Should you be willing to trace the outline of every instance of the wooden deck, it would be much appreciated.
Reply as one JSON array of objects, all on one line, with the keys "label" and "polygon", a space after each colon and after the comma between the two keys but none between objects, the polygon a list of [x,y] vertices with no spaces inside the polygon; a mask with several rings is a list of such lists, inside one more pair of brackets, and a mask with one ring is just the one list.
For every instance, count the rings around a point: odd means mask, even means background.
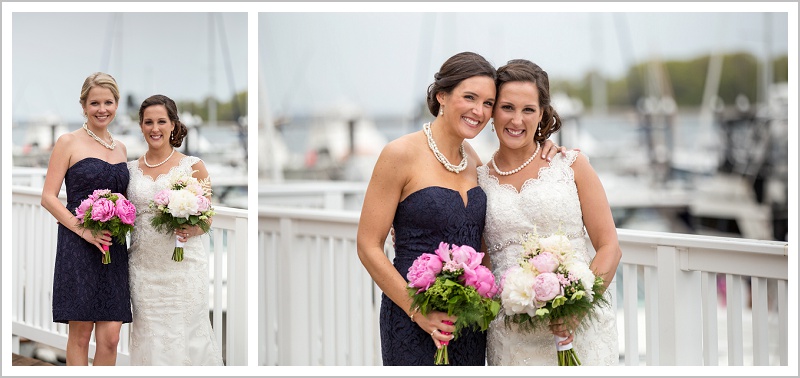
[{"label": "wooden deck", "polygon": [[12,354],[12,366],[53,366],[55,365],[40,360],[15,354]]}]

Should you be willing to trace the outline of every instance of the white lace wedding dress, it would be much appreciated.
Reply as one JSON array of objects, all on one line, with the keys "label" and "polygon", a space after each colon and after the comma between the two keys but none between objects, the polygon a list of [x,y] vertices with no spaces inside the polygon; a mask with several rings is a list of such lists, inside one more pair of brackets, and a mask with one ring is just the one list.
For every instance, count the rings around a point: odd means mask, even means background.
[{"label": "white lace wedding dress", "polygon": [[[130,345],[131,365],[223,365],[222,356],[213,334],[209,316],[209,295],[208,255],[203,240],[207,235],[189,238],[184,247],[184,260],[180,262],[172,261],[172,255],[175,244],[175,234],[156,231],[150,224],[154,214],[148,205],[157,192],[168,187],[168,174],[159,175],[155,180],[143,174],[137,159],[128,163],[130,178],[128,189],[129,200],[136,206],[137,214],[129,250],[129,270],[133,317]],[[179,164],[169,171],[181,170],[192,173],[192,165],[201,160],[197,157],[187,156],[181,159]]]},{"label": "white lace wedding dress", "polygon": [[[489,174],[487,165],[478,168],[478,182],[487,195],[487,206],[484,238],[491,261],[493,273],[499,281],[506,270],[516,264],[522,251],[518,241],[521,235],[535,230],[541,236],[547,236],[560,231],[568,236],[576,250],[582,252],[587,263],[591,261],[584,237],[585,233],[578,194],[571,166],[579,151],[569,151],[566,158],[559,153],[548,166],[539,170],[539,177],[527,180],[519,192],[510,184],[500,184],[497,178]],[[557,365],[557,352],[553,335],[547,330],[524,332],[504,324],[503,309],[500,314],[490,325],[487,343],[487,359],[489,365]],[[615,311],[607,305],[587,329],[577,332],[572,343],[578,357],[583,365],[617,365],[619,360]]]}]

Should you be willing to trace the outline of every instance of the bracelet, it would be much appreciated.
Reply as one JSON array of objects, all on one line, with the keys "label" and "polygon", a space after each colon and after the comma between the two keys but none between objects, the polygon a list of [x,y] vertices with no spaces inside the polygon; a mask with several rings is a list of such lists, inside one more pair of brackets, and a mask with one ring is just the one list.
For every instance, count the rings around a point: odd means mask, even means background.
[{"label": "bracelet", "polygon": [[416,323],[416,321],[414,319],[414,315],[418,312],[419,308],[420,307],[415,307],[411,312],[409,316],[412,322]]}]

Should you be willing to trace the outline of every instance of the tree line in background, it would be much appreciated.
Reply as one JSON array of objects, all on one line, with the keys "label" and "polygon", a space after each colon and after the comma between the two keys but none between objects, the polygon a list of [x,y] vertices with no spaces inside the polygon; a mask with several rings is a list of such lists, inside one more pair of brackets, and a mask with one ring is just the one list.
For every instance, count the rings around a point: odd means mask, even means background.
[{"label": "tree line in background", "polygon": [[[758,96],[759,67],[761,63],[757,57],[748,53],[734,53],[723,56],[722,70],[717,94],[725,104],[732,104],[738,95],[743,94],[749,99],[751,103],[755,103]],[[704,56],[693,59],[681,61],[666,61],[662,63],[670,83],[675,102],[679,106],[701,106],[710,56]],[[647,80],[649,62],[643,62],[630,68],[624,77],[617,79],[605,79],[608,107],[626,107],[634,105],[638,99],[646,95],[645,81]],[[562,91],[573,97],[581,99],[587,108],[592,107],[592,84],[594,72],[589,72],[579,81],[562,81],[554,80],[551,85],[553,91]],[[772,75],[774,83],[788,82],[788,54],[772,60]]]},{"label": "tree line in background", "polygon": [[[248,91],[241,91],[230,97],[227,101],[221,102],[217,102],[217,115],[216,117],[218,121],[228,121],[237,122],[241,116],[247,116],[247,105]],[[199,116],[204,120],[209,120],[209,98],[207,97],[198,102],[190,101],[176,101],[179,111],[187,111],[195,115]]]}]

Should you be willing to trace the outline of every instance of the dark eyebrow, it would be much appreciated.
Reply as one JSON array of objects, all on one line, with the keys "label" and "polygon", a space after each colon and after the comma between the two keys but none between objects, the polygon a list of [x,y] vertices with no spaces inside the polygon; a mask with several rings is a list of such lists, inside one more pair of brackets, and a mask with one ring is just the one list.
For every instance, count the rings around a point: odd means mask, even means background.
[{"label": "dark eyebrow", "polygon": [[[476,93],[469,91],[465,91],[464,94],[468,94],[472,95],[476,97],[478,97],[480,96]],[[493,98],[488,98],[487,101],[495,101],[495,99]]]}]

